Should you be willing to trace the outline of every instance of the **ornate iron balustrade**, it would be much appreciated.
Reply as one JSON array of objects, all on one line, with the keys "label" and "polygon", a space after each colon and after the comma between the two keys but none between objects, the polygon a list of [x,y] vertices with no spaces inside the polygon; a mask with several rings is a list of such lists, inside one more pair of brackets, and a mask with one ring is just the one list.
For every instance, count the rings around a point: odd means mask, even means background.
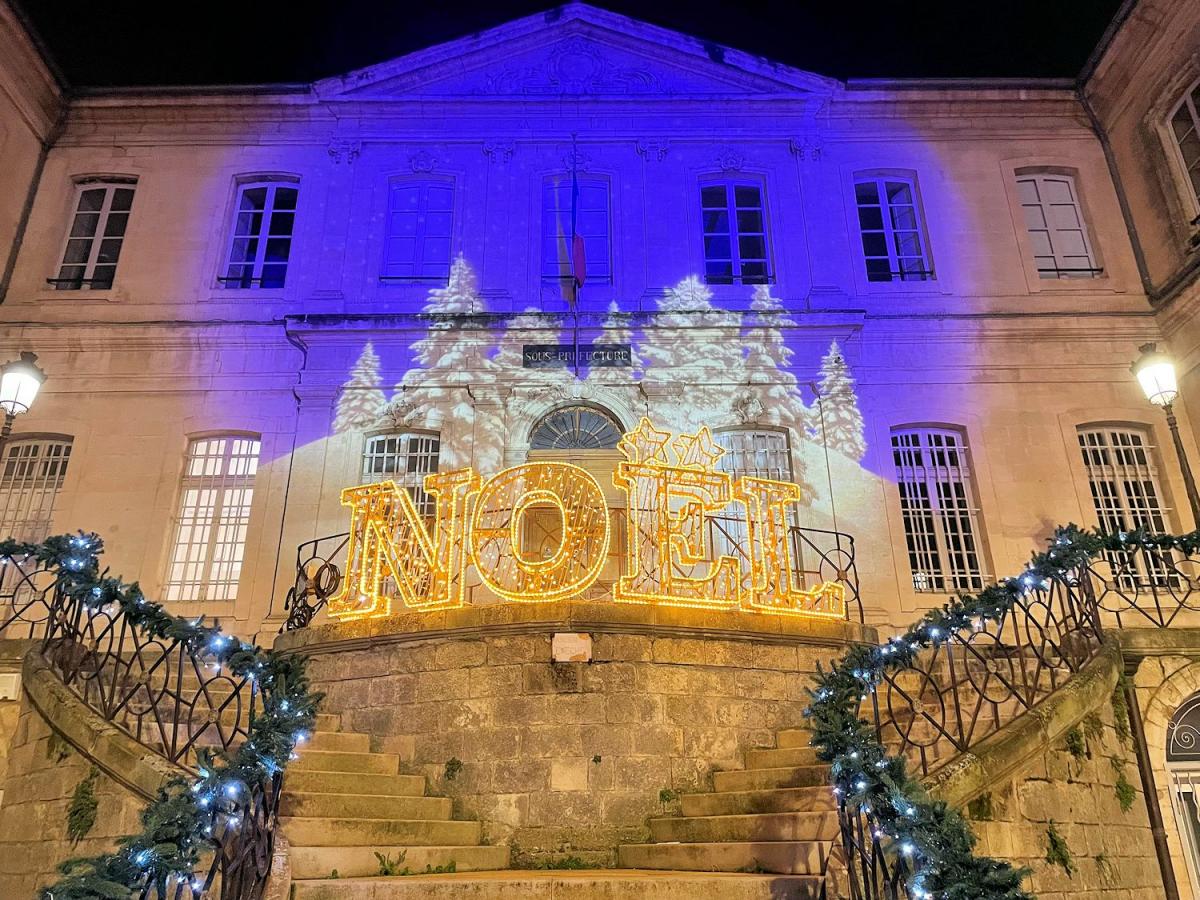
[{"label": "ornate iron balustrade", "polygon": [[[926,776],[1047,698],[1100,652],[1105,627],[1168,627],[1200,609],[1200,556],[1139,545],[1128,550],[1105,550],[1067,573],[1065,578],[1032,579],[1022,596],[994,620],[981,619],[927,647],[913,647],[915,654],[905,666],[886,670],[859,705],[860,716],[872,725],[889,754],[905,756],[909,770]],[[839,793],[838,808],[850,892],[854,900],[902,900],[910,897],[907,885],[914,868],[868,809],[858,809]]]},{"label": "ornate iron balustrade", "polygon": [[[205,662],[183,641],[152,637],[129,621],[118,604],[94,605],[66,591],[55,568],[28,556],[0,556],[0,637],[40,641],[40,652],[52,671],[91,710],[152,751],[195,774],[203,753],[230,753],[245,741],[260,704],[260,688],[253,678],[236,676],[225,666]],[[143,900],[192,900],[219,896],[223,900],[261,900],[270,873],[282,772],[261,783],[249,784],[237,798],[223,798],[207,833],[213,849],[202,855],[199,874],[161,884],[148,879],[138,895]]]},{"label": "ornate iron balustrade", "polygon": [[[343,532],[304,542],[297,547],[295,581],[283,602],[287,616],[280,630],[284,632],[308,627],[342,585],[350,534]],[[805,583],[799,587],[811,587],[823,581],[842,583],[846,590],[847,617],[856,617],[862,623],[864,616],[855,559],[855,546],[852,536],[840,532],[791,526],[789,530],[789,546],[799,574]],[[748,572],[747,530],[740,521],[718,517],[708,517],[708,547],[712,553],[733,555]],[[610,510],[618,527],[614,527],[608,559],[623,570],[627,552],[623,507]],[[677,567],[683,575],[694,575],[709,562],[705,561],[691,567]]]}]

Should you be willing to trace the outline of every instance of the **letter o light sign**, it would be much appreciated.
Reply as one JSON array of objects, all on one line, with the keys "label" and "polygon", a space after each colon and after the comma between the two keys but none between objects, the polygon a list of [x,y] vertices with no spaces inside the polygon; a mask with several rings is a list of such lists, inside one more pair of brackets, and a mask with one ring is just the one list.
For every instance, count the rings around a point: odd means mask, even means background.
[{"label": "letter o light sign", "polygon": [[[607,557],[610,534],[608,511],[600,485],[587,470],[567,463],[542,462],[508,468],[486,483],[476,501],[470,534],[471,554],[481,581],[498,596],[511,601],[551,601],[578,594],[596,581]],[[531,541],[525,535],[538,530],[545,542]]]}]

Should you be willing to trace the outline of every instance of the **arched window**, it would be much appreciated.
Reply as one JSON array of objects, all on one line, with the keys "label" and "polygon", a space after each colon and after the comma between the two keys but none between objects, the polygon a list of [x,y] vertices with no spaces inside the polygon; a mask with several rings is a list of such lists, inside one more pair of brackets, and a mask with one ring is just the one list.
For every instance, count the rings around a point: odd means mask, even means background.
[{"label": "arched window", "polygon": [[1169,792],[1176,825],[1186,850],[1185,856],[1190,879],[1194,890],[1200,883],[1200,790],[1200,692],[1185,700],[1174,713],[1167,727],[1165,760],[1170,782]]},{"label": "arched window", "polygon": [[6,444],[0,466],[0,537],[35,542],[45,539],[50,533],[55,504],[65,478],[72,447],[72,438],[64,436],[14,438]]},{"label": "arched window", "polygon": [[535,450],[602,449],[615,449],[623,433],[623,427],[609,412],[596,407],[584,405],[576,405],[557,409],[546,415],[534,427],[531,434],[530,448]]}]

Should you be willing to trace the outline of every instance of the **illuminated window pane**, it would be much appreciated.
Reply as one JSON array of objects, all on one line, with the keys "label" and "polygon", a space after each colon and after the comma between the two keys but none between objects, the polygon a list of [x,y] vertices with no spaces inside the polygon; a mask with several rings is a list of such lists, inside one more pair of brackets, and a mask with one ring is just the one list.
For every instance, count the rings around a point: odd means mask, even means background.
[{"label": "illuminated window pane", "polygon": [[112,287],[132,205],[134,187],[124,183],[109,184],[88,182],[80,185],[75,213],[70,227],[59,270],[51,281],[57,290],[107,289]]},{"label": "illuminated window pane", "polygon": [[924,233],[924,229],[915,200],[916,194],[912,182],[895,176],[859,179],[854,184],[863,253],[868,281],[879,282],[932,280],[934,276]]},{"label": "illuminated window pane", "polygon": [[424,476],[439,471],[440,439],[438,435],[415,433],[375,435],[368,439],[363,454],[362,483],[373,483],[390,480],[408,490],[418,512],[423,516],[432,517],[436,511],[435,498],[424,491]]},{"label": "illuminated window pane", "polygon": [[956,430],[927,428],[893,429],[891,440],[902,517],[914,589],[923,592],[977,591],[982,589],[986,575],[981,541],[982,535],[974,493],[968,450],[962,434]]},{"label": "illuminated window pane", "polygon": [[615,449],[622,436],[622,429],[615,419],[605,412],[591,406],[573,406],[556,410],[544,417],[532,430],[530,449]]},{"label": "illuminated window pane", "polygon": [[189,445],[164,590],[166,601],[228,601],[236,599],[244,552],[260,447],[259,439],[245,436],[228,435],[193,439]]},{"label": "illuminated window pane", "polygon": [[[1148,433],[1136,428],[1116,426],[1090,426],[1078,429],[1078,439],[1089,482],[1089,487],[1100,530],[1111,533],[1143,529],[1155,535],[1167,532],[1166,509],[1162,504],[1162,494]],[[1139,558],[1123,554],[1109,554],[1110,562],[1125,572],[1125,579],[1130,587],[1143,574],[1157,584],[1165,584],[1171,579],[1167,557],[1148,553]],[[1149,570],[1142,574],[1138,567],[1143,559]]]},{"label": "illuminated window pane", "polygon": [[20,541],[40,542],[50,535],[55,504],[65,478],[72,447],[70,439],[13,439],[6,443],[0,463],[0,538],[13,538]]},{"label": "illuminated window pane", "polygon": [[294,183],[267,182],[242,184],[239,189],[224,274],[218,279],[224,288],[284,288],[292,241],[298,190]]},{"label": "illuminated window pane", "polygon": [[712,284],[764,284],[772,281],[762,184],[729,180],[729,182],[701,184],[701,220],[706,282]]}]

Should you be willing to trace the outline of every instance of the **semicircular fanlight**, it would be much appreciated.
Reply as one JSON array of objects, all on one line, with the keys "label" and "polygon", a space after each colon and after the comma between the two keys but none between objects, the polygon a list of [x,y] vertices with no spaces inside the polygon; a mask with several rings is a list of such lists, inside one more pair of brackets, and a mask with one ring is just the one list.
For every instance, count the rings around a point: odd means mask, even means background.
[{"label": "semicircular fanlight", "polygon": [[622,429],[614,417],[604,411],[590,406],[578,405],[558,409],[548,414],[536,424],[532,432],[530,445],[531,449],[563,450],[568,449],[615,449],[622,435]]}]

